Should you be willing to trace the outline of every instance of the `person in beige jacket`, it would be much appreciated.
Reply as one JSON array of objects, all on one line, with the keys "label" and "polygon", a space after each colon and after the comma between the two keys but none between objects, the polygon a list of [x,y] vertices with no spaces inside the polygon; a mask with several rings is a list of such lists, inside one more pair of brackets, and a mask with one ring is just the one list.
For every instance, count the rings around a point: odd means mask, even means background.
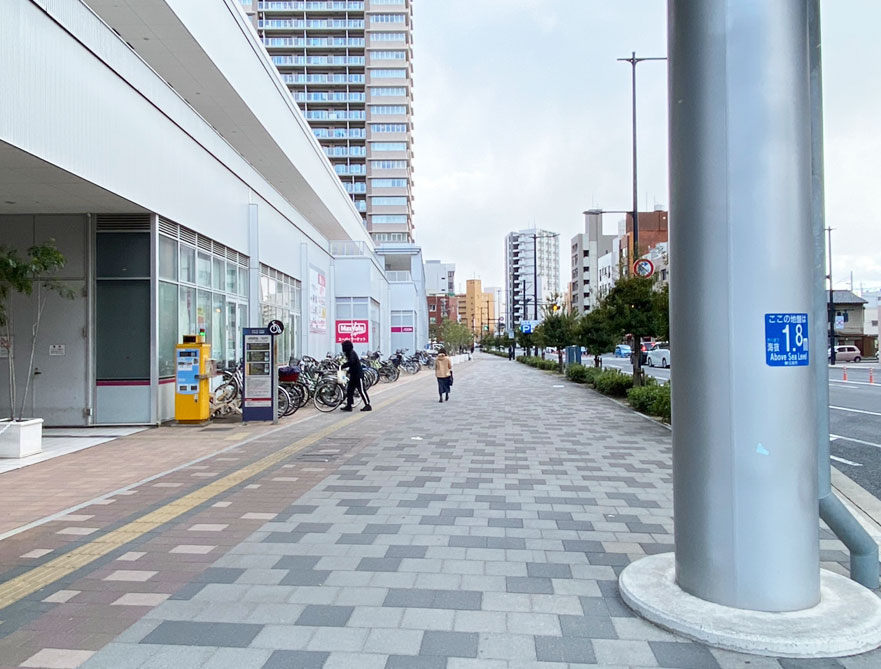
[{"label": "person in beige jacket", "polygon": [[443,402],[444,399],[449,400],[449,395],[453,380],[451,359],[447,356],[445,348],[440,348],[435,364],[435,370],[438,384],[439,402]]}]

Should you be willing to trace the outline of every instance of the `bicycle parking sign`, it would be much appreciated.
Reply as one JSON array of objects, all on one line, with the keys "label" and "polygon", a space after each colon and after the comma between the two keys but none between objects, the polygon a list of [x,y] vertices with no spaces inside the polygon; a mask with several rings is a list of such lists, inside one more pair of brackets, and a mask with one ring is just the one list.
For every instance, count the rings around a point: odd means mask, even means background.
[{"label": "bicycle parking sign", "polygon": [[765,315],[765,339],[766,365],[771,366],[809,366],[808,314],[804,313],[772,313]]}]

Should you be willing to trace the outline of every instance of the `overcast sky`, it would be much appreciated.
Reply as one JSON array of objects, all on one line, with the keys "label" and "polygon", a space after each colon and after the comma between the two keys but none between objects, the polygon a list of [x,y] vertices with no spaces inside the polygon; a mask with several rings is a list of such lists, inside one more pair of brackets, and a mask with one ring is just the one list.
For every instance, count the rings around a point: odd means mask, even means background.
[{"label": "overcast sky", "polygon": [[[480,277],[485,286],[504,286],[503,239],[509,231],[536,226],[561,233],[561,281],[569,277],[569,242],[583,227],[583,211],[588,208],[623,209],[631,208],[631,67],[616,57],[666,56],[666,1],[660,0],[414,0],[415,217],[417,242],[423,247],[424,257],[457,264],[457,283]],[[825,112],[826,196],[827,224],[833,226],[833,273],[837,287],[848,287],[852,270],[855,290],[881,287],[881,209],[875,201],[881,178],[881,57],[877,49],[881,4],[878,0],[825,0],[822,5]],[[637,67],[639,209],[669,205],[666,136],[666,62],[645,62]],[[613,233],[621,216],[607,215],[604,222],[608,233]]]}]

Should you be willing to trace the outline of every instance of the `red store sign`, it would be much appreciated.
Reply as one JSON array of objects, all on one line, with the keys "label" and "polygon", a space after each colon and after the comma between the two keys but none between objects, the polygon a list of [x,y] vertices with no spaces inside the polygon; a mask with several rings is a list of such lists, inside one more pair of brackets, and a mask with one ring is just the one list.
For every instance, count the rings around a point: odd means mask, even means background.
[{"label": "red store sign", "polygon": [[362,344],[369,342],[369,320],[335,320],[336,343],[340,343],[348,340],[354,343]]},{"label": "red store sign", "polygon": [[411,326],[394,326],[390,328],[392,333],[410,333],[414,331],[414,328]]}]

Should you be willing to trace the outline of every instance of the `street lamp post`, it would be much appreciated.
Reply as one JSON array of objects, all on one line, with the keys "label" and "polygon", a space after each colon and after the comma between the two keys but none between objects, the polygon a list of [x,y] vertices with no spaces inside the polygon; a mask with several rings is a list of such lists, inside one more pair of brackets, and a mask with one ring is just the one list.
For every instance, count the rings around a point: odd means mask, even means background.
[{"label": "street lamp post", "polygon": [[631,58],[619,58],[616,60],[630,63],[632,67],[632,149],[633,199],[632,215],[633,219],[633,257],[629,259],[632,264],[639,257],[638,248],[638,200],[637,177],[637,143],[636,88],[636,65],[641,62],[646,61],[662,61],[667,59],[663,57],[651,57],[637,58],[635,52],[632,52]]}]

